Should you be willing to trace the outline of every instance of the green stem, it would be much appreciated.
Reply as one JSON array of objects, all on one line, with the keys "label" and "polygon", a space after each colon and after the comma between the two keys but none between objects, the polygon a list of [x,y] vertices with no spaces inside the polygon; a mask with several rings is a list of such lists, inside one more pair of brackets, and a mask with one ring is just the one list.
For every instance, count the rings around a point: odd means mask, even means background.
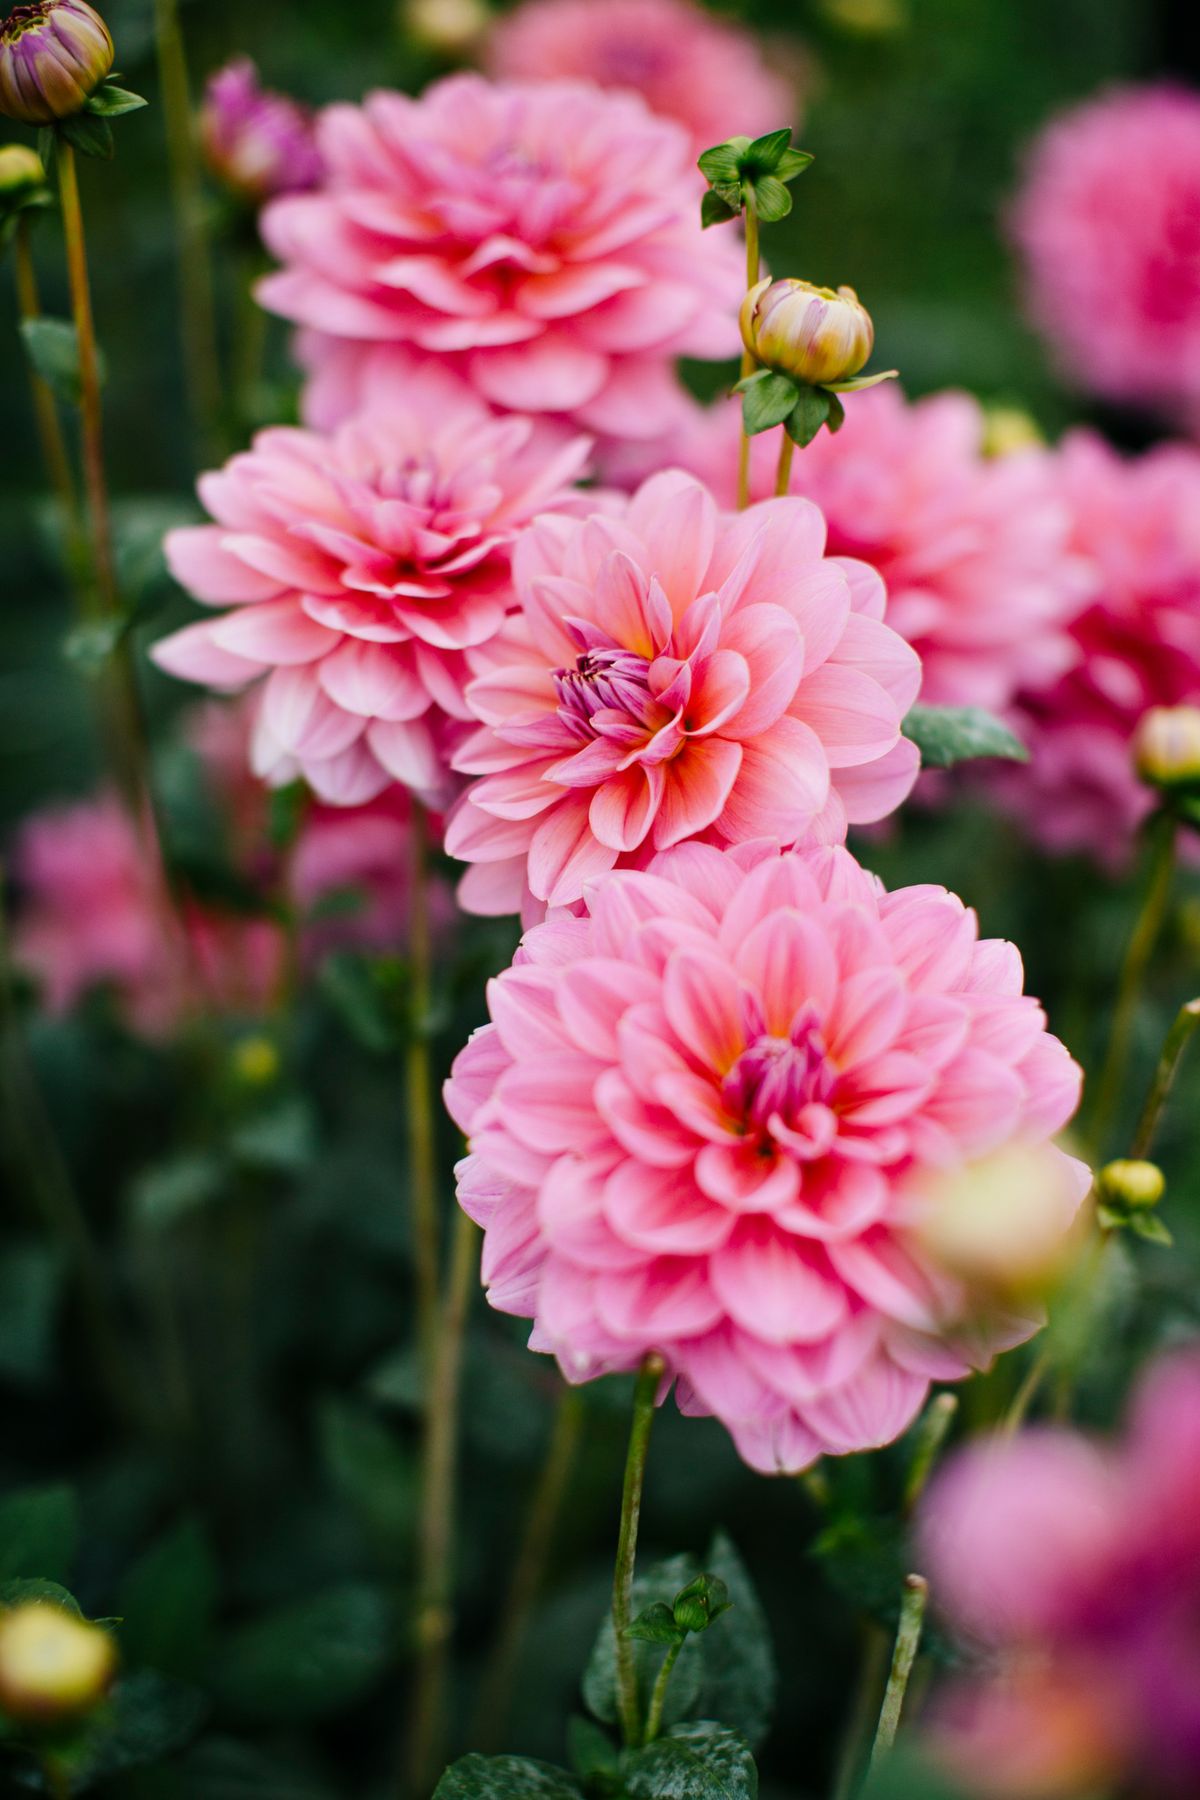
[{"label": "green stem", "polygon": [[411,1024],[405,1058],[413,1224],[417,1333],[427,1381],[435,1359],[439,1303],[440,1222],[438,1205],[434,1084],[430,1040],[433,976],[433,948],[429,900],[428,827],[423,809],[414,801],[410,834],[410,914]]},{"label": "green stem", "polygon": [[1183,1054],[1192,1036],[1200,1025],[1200,999],[1193,999],[1181,1007],[1165,1039],[1156,1070],[1131,1147],[1130,1155],[1135,1161],[1148,1157]]},{"label": "green stem", "polygon": [[785,497],[789,491],[792,466],[795,448],[795,443],[785,428],[781,428],[781,445],[776,477],[775,492],[776,497]]},{"label": "green stem", "polygon": [[485,1751],[500,1742],[510,1710],[519,1662],[554,1541],[555,1531],[577,1452],[584,1411],[579,1389],[564,1385],[546,1457],[531,1503],[522,1542],[513,1570],[501,1626],[484,1680],[473,1742]]},{"label": "green stem", "polygon": [[898,1630],[888,1679],[871,1756],[871,1768],[875,1767],[892,1749],[897,1734],[906,1692],[919,1647],[928,1600],[928,1582],[919,1574],[910,1574],[905,1581]]},{"label": "green stem", "polygon": [[1174,871],[1177,827],[1172,819],[1163,814],[1154,822],[1145,897],[1123,960],[1107,1053],[1097,1086],[1091,1124],[1093,1152],[1098,1155],[1125,1077],[1142,982],[1168,913]]},{"label": "green stem", "polygon": [[[760,255],[759,224],[753,197],[747,195],[744,214],[746,259],[746,285],[748,292],[760,279]],[[743,510],[748,506],[750,497],[750,463],[751,449],[750,440],[743,427],[739,443],[738,509]],[[756,359],[750,351],[743,350],[740,373],[743,379],[754,372],[757,366]]]},{"label": "green stem", "polygon": [[920,1498],[958,1410],[959,1404],[958,1396],[950,1392],[942,1392],[934,1397],[925,1411],[917,1429],[917,1441],[910,1466],[903,1497],[904,1514],[911,1514]]},{"label": "green stem", "polygon": [[669,1648],[661,1666],[652,1691],[648,1709],[644,1737],[645,1744],[652,1743],[660,1733],[666,1696],[670,1678],[683,1646],[682,1641]]},{"label": "green stem", "polygon": [[841,1740],[830,1800],[852,1800],[858,1789],[861,1770],[877,1713],[887,1654],[887,1639],[880,1625],[871,1622],[867,1627],[854,1698]]},{"label": "green stem", "polygon": [[[53,392],[47,382],[30,366],[30,387],[40,448],[48,477],[57,496],[63,520],[70,572],[73,580],[79,577],[81,534],[81,520],[74,476]],[[34,322],[42,317],[40,297],[33,258],[28,217],[23,213],[17,220],[14,244],[14,261],[18,310],[21,322]]]},{"label": "green stem", "polygon": [[199,161],[193,130],[190,86],[185,45],[179,17],[178,0],[155,0],[155,31],[160,84],[163,103],[179,260],[181,323],[185,357],[185,373],[193,419],[206,459],[219,446],[222,393],[218,356],[215,301]]},{"label": "green stem", "polygon": [[407,1748],[407,1790],[415,1800],[426,1800],[441,1767],[452,1633],[459,1393],[466,1324],[478,1267],[477,1229],[464,1212],[457,1211],[452,1236],[446,1291],[437,1326],[435,1353],[428,1377],[419,1530],[415,1636],[418,1659]]},{"label": "green stem", "polygon": [[1044,1344],[1031,1364],[998,1428],[1003,1437],[1011,1437],[1019,1430],[1052,1365],[1053,1358],[1048,1344]]},{"label": "green stem", "polygon": [[649,1441],[658,1389],[666,1368],[662,1357],[652,1352],[644,1358],[638,1374],[623,1485],[621,1515],[613,1584],[612,1611],[615,1641],[619,1719],[625,1744],[633,1748],[641,1742],[641,1728],[635,1648],[626,1631],[632,1621],[632,1595],[640,1514]]},{"label": "green stem", "polygon": [[233,388],[236,405],[238,427],[241,431],[252,430],[260,421],[257,401],[262,374],[270,317],[255,299],[254,290],[259,277],[268,265],[260,250],[252,248],[243,252],[238,277],[237,332],[234,354]]},{"label": "green stem", "polygon": [[56,148],[64,238],[73,315],[78,343],[82,453],[95,590],[94,604],[99,617],[113,618],[119,611],[103,444],[100,375],[75,150],[60,134]]}]

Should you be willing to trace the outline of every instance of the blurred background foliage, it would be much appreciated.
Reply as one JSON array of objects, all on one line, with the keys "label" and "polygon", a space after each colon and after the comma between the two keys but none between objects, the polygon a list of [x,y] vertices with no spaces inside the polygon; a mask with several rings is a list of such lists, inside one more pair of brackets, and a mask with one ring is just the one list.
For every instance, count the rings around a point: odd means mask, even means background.
[{"label": "blurred background foliage", "polygon": [[[69,1585],[89,1615],[120,1615],[128,1681],[140,1682],[141,1749],[116,1746],[90,1779],[103,1794],[294,1800],[390,1793],[403,1716],[417,1442],[397,991],[404,971],[348,962],[326,972],[276,1043],[278,1070],[252,1079],[236,1050],[249,1028],[230,1021],[166,1050],[135,1044],[98,1007],[64,1022],[27,1017],[32,1072],[48,1114],[6,1120],[7,1205],[0,1254],[0,1581],[34,1574]],[[1111,80],[1193,74],[1189,6],[1123,0],[766,0],[726,9],[785,41],[808,96],[800,140],[819,159],[768,249],[777,269],[855,285],[874,311],[880,350],[915,394],[956,382],[1030,411],[1050,434],[1093,411],[1059,385],[1020,316],[1001,220],[1026,138],[1053,110]],[[904,1560],[897,1510],[906,1447],[839,1468],[827,1517],[796,1482],[763,1482],[740,1465],[721,1429],[665,1410],[653,1445],[644,1536],[648,1553],[703,1552],[717,1524],[741,1547],[765,1601],[783,1700],[761,1758],[769,1795],[827,1793],[866,1617],[894,1618]],[[107,428],[126,580],[162,628],[173,598],[156,548],[165,525],[194,515],[195,440],[187,416],[175,307],[175,260],[152,41],[152,0],[108,0],[120,71],[152,104],[121,125],[117,162],[84,171],[98,320],[108,359]],[[70,620],[44,512],[7,269],[0,269],[0,543],[0,830],[46,799],[91,789],[99,762],[79,669],[62,651]],[[936,817],[917,811],[865,852],[889,882],[938,880],[978,906],[987,932],[1014,936],[1061,1035],[1093,1066],[1137,893],[1078,864],[1039,862],[1001,825],[964,805]],[[467,1731],[529,1494],[550,1437],[561,1387],[552,1365],[525,1352],[521,1326],[475,1307],[465,1383],[459,1731]],[[613,1380],[590,1389],[548,1585],[520,1669],[505,1746],[557,1759],[608,1587],[630,1389]],[[436,67],[406,42],[392,1],[190,0],[183,13],[196,80],[239,51],[258,58],[266,82],[317,104],[385,83],[418,86]],[[1196,1329],[1200,1178],[1181,1153],[1198,1094],[1189,1080],[1163,1139],[1175,1252],[1144,1247],[1112,1258],[1105,1332],[1084,1356],[1083,1412],[1110,1418],[1129,1368],[1155,1342]],[[20,1158],[16,1125],[38,1145],[54,1133],[85,1212],[121,1257],[111,1272],[140,1350],[136,1380],[99,1359]],[[1138,1025],[1138,1084],[1123,1099],[1131,1117],[1168,1017],[1198,984],[1200,899],[1190,876]],[[508,929],[474,925],[445,960],[439,1049],[445,1062],[481,1015],[483,976],[511,952]],[[166,754],[162,772],[175,834],[185,836],[204,812],[188,759]],[[261,418],[284,418],[295,407],[282,328],[273,325]],[[967,1419],[993,1417],[1022,1376],[1019,1354],[963,1396]],[[55,230],[41,229],[38,256],[48,312],[67,311]],[[220,265],[222,317],[228,329],[247,250]],[[185,696],[147,671],[147,694],[162,727]],[[1103,418],[1123,442],[1145,441],[1143,420]]]}]

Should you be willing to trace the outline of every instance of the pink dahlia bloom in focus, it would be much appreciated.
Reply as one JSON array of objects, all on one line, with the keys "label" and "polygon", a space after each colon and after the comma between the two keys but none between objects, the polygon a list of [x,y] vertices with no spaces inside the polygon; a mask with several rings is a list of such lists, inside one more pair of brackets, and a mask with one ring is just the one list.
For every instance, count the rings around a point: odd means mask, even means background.
[{"label": "pink dahlia bloom in focus", "polygon": [[259,287],[264,305],[305,327],[306,366],[319,366],[324,345],[345,370],[350,350],[401,346],[451,365],[494,407],[569,419],[603,436],[656,437],[677,417],[680,397],[673,366],[677,356],[721,357],[735,353],[742,278],[739,246],[731,233],[702,232],[699,220],[700,181],[683,128],[650,114],[640,99],[571,83],[493,85],[473,74],[436,83],[419,99],[377,92],[362,107],[334,106],[320,120],[319,141],[327,173],[317,193],[281,198],[263,213],[263,236],[284,267]]},{"label": "pink dahlia bloom in focus", "polygon": [[1200,404],[1200,95],[1164,85],[1117,89],[1085,103],[1054,120],[1033,147],[1023,188],[1012,211],[1012,231],[1025,263],[1029,309],[1068,372],[1084,386],[1112,400],[1159,405],[1174,413]]},{"label": "pink dahlia bloom in focus", "polygon": [[971,1791],[1015,1800],[1126,1788],[1152,1800],[1192,1797],[1200,1788],[1200,1351],[1192,1347],[1161,1359],[1141,1382],[1123,1444],[1104,1448],[1068,1430],[1041,1428],[961,1451],[933,1484],[921,1522],[923,1562],[938,1602],[963,1636],[987,1652],[986,1673],[954,1682],[935,1713],[934,1743],[953,1766],[971,1777]]},{"label": "pink dahlia bloom in focus", "polygon": [[448,824],[446,850],[473,865],[460,895],[470,911],[516,911],[525,893],[552,907],[578,902],[589,879],[704,833],[725,844],[763,836],[790,844],[807,837],[841,841],[849,824],[878,820],[899,805],[916,779],[917,751],[900,733],[901,719],[917,693],[921,674],[916,656],[884,622],[884,587],[866,565],[824,557],[824,525],[816,509],[801,499],[772,500],[740,514],[722,515],[703,485],[676,470],[646,482],[620,513],[582,520],[541,519],[522,537],[513,565],[521,607],[490,646],[487,669],[468,688],[468,703],[483,725],[457,751],[454,768],[477,777]]},{"label": "pink dahlia bloom in focus", "polygon": [[691,133],[696,154],[736,134],[756,136],[796,121],[796,85],[767,64],[761,47],[747,31],[717,18],[691,0],[526,0],[493,26],[487,60],[492,73],[507,80],[580,80],[639,92],[653,112],[680,121]]},{"label": "pink dahlia bloom in focus", "polygon": [[307,111],[291,98],[262,88],[254,62],[244,56],[229,63],[208,80],[199,121],[201,146],[208,169],[242,200],[255,207],[280,194],[314,188],[322,174],[322,162],[316,146],[313,120]]},{"label": "pink dahlia bloom in focus", "polygon": [[1037,838],[1055,851],[1082,850],[1113,866],[1127,858],[1137,828],[1155,802],[1134,774],[1130,744],[1140,716],[1152,705],[1200,704],[1200,452],[1183,445],[1167,445],[1129,461],[1093,434],[1079,431],[1064,441],[1059,456],[1059,486],[1073,513],[1073,549],[1091,566],[1092,600],[1071,626],[1076,652],[1073,666],[1056,681],[1028,687],[1020,701],[1019,727],[1033,753],[1031,764],[997,775],[998,786]]},{"label": "pink dahlia bloom in focus", "polygon": [[266,429],[220,472],[203,476],[198,489],[216,524],[175,530],[166,542],[173,575],[199,600],[223,610],[216,618],[186,627],[155,646],[154,658],[167,671],[220,690],[258,689],[252,760],[256,774],[276,786],[302,775],[321,799],[336,805],[363,805],[395,780],[434,806],[448,797],[447,749],[468,713],[462,696],[474,656],[499,630],[512,603],[511,548],[519,528],[537,512],[564,503],[587,454],[582,439],[554,449],[535,437],[529,420],[495,419],[453,376],[428,368],[418,377],[379,382],[372,409],[326,437],[298,429]]},{"label": "pink dahlia bloom in focus", "polygon": [[[1029,1319],[963,1324],[971,1306],[962,1289],[930,1261],[912,1227],[926,1182],[1015,1140],[1040,1144],[1072,1115],[1081,1075],[1022,986],[1021,960],[1011,944],[979,938],[975,916],[942,888],[914,887],[889,894],[840,847],[782,854],[762,842],[726,850],[692,843],[589,885],[586,917],[557,912],[527,933],[514,965],[489,986],[490,1022],[457,1058],[446,1098],[470,1145],[459,1171],[459,1202],[485,1229],[483,1272],[493,1306],[535,1320],[531,1346],[554,1353],[572,1382],[635,1367],[650,1350],[664,1355],[684,1412],[717,1415],[751,1465],[770,1473],[887,1442],[907,1428],[933,1380],[956,1378],[1036,1327]],[[1089,1185],[1088,1171],[1064,1158],[1073,1207]]]}]

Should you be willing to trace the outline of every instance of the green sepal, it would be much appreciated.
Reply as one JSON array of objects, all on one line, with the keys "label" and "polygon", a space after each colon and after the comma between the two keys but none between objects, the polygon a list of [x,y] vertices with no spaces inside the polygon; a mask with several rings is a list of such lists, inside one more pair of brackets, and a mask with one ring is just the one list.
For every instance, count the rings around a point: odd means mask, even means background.
[{"label": "green sepal", "polygon": [[815,159],[812,153],[791,148],[787,148],[772,172],[783,182],[789,182],[808,168]]},{"label": "green sepal", "polygon": [[57,122],[57,130],[66,141],[81,154],[102,160],[112,160],[115,152],[115,144],[111,128],[106,119],[83,110]]},{"label": "green sepal", "polygon": [[790,126],[785,126],[752,140],[745,154],[745,162],[765,171],[776,171],[784,153],[789,149],[792,135]]},{"label": "green sepal", "polygon": [[97,88],[84,104],[83,111],[101,118],[114,118],[147,106],[149,102],[143,97],[110,81]]},{"label": "green sepal", "polygon": [[947,768],[963,761],[991,757],[1023,762],[1029,761],[1029,751],[1001,720],[979,707],[948,707],[917,705],[910,709],[902,724],[902,733],[919,747],[924,767]]},{"label": "green sepal", "polygon": [[795,405],[785,421],[785,428],[796,446],[803,448],[812,442],[829,417],[832,397],[824,389],[801,385]]},{"label": "green sepal", "polygon": [[756,213],[763,223],[774,223],[786,217],[792,211],[792,198],[783,182],[772,174],[766,174],[747,184],[753,195]]},{"label": "green sepal", "polygon": [[742,394],[744,428],[748,436],[757,435],[783,423],[795,409],[799,398],[797,384],[789,377],[770,370],[761,370],[737,384],[736,391]]},{"label": "green sepal", "polygon": [[689,1627],[681,1625],[671,1607],[661,1601],[655,1601],[645,1608],[625,1630],[624,1636],[641,1641],[675,1644],[682,1643]]},{"label": "green sepal", "polygon": [[697,1633],[708,1629],[710,1625],[733,1605],[726,1583],[718,1577],[705,1572],[692,1579],[676,1596],[673,1607],[673,1616],[676,1626],[687,1632]]},{"label": "green sepal", "polygon": [[698,159],[698,167],[711,185],[736,184],[741,180],[742,160],[750,148],[750,139],[738,137],[712,147],[702,153]]},{"label": "green sepal", "polygon": [[831,434],[836,434],[842,427],[845,422],[845,409],[837,394],[827,389],[829,396],[829,410],[826,422],[827,428]]},{"label": "green sepal", "polygon": [[701,223],[702,229],[734,220],[740,216],[740,207],[732,205],[715,189],[711,188],[704,193],[701,202]]},{"label": "green sepal", "polygon": [[894,369],[866,376],[858,376],[842,381],[830,382],[823,384],[829,392],[837,394],[859,392],[876,386],[886,381],[898,378],[899,371]]}]

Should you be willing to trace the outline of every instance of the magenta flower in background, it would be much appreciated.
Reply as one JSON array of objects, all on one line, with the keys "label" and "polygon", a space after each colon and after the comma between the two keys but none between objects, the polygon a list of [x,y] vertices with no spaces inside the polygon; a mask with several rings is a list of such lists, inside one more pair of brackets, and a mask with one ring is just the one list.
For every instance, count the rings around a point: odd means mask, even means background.
[{"label": "magenta flower in background", "polygon": [[427,367],[418,377],[399,369],[376,385],[374,408],[327,436],[283,427],[259,433],[251,450],[200,481],[200,495],[217,523],[172,532],[166,546],[172,572],[197,599],[223,610],[217,618],[186,627],[156,645],[153,657],[167,671],[220,690],[237,691],[260,683],[251,758],[256,774],[276,786],[302,775],[322,800],[337,805],[361,805],[397,781],[436,807],[452,790],[446,754],[469,714],[463,696],[476,653],[498,632],[513,602],[510,555],[517,530],[536,513],[566,503],[588,448],[581,439],[557,446],[538,438],[528,419],[497,419],[450,374]]},{"label": "magenta flower in background", "polygon": [[491,73],[505,80],[579,80],[640,93],[653,113],[678,120],[691,134],[696,154],[738,133],[754,136],[797,122],[797,81],[768,64],[762,45],[746,30],[716,17],[692,0],[526,0],[493,25],[486,58]]},{"label": "magenta flower in background", "polygon": [[[934,886],[887,892],[841,848],[783,855],[761,842],[724,851],[693,843],[588,885],[586,917],[557,913],[527,933],[514,965],[489,986],[489,1023],[457,1058],[446,1096],[471,1152],[459,1168],[459,1202],[485,1229],[483,1275],[494,1307],[535,1320],[531,1346],[554,1354],[571,1382],[635,1367],[650,1350],[663,1354],[684,1412],[717,1415],[752,1466],[771,1473],[891,1441],[915,1418],[932,1379],[954,1379],[1037,1327],[1028,1317],[964,1322],[970,1308],[961,1286],[933,1264],[911,1229],[923,1182],[1016,1140],[1041,1144],[1072,1115],[1080,1073],[1022,988],[1021,960],[1011,944],[979,939],[975,915]],[[1087,1169],[1063,1157],[1071,1212],[1090,1184]]]},{"label": "magenta flower in background", "polygon": [[251,206],[259,206],[278,195],[312,189],[322,177],[322,161],[316,144],[314,120],[310,113],[290,97],[262,88],[254,61],[240,56],[209,78],[200,115],[200,140],[206,164],[215,177]]},{"label": "magenta flower in background", "polygon": [[1128,858],[1137,827],[1155,803],[1134,772],[1131,744],[1139,719],[1153,705],[1200,704],[1200,452],[1181,444],[1166,445],[1134,459],[1122,458],[1094,433],[1078,432],[1066,438],[1058,454],[1057,484],[1073,515],[1071,547],[1089,568],[1089,603],[1072,624],[1075,660],[1057,680],[1028,686],[1019,700],[1018,726],[1033,752],[1031,763],[996,775],[997,789],[1040,842],[1056,851],[1084,850],[1110,866]]},{"label": "magenta flower in background", "polygon": [[1041,1428],[960,1452],[934,1484],[925,1506],[920,1535],[932,1592],[952,1623],[989,1654],[986,1670],[952,1685],[935,1717],[934,1742],[951,1764],[970,1778],[971,1791],[1013,1800],[1037,1800],[1128,1784],[1148,1800],[1195,1795],[1200,1786],[1200,1351],[1190,1349],[1161,1358],[1141,1381],[1123,1443],[1107,1449],[1066,1430]]},{"label": "magenta flower in background", "polygon": [[[494,408],[562,417],[606,437],[656,437],[678,418],[681,396],[673,365],[679,355],[719,357],[735,353],[742,278],[739,244],[731,233],[702,232],[699,221],[700,181],[686,134],[672,122],[653,117],[638,98],[567,83],[498,86],[468,74],[437,83],[418,99],[376,92],[361,107],[335,106],[323,113],[317,133],[327,172],[316,193],[279,199],[262,216],[266,243],[284,266],[259,287],[262,304],[306,328],[303,355],[311,373],[329,352],[353,392],[353,361],[387,345],[435,358],[461,373]],[[321,422],[341,413],[327,398]]]},{"label": "magenta flower in background", "polygon": [[1053,121],[1032,147],[1024,183],[1012,209],[1011,231],[1023,259],[1030,315],[1045,334],[1064,370],[1087,389],[1113,400],[1191,414],[1200,404],[1200,96],[1184,89],[1161,85],[1119,88],[1084,103]]},{"label": "magenta flower in background", "polygon": [[521,538],[513,567],[521,607],[480,660],[489,665],[467,689],[467,703],[482,725],[454,755],[455,769],[477,777],[447,825],[448,852],[473,864],[459,896],[470,911],[515,912],[527,898],[553,906],[575,904],[590,878],[706,833],[717,842],[843,840],[848,825],[884,817],[908,794],[917,773],[917,752],[899,730],[921,682],[916,656],[885,623],[883,586],[866,566],[824,557],[824,526],[815,508],[800,500],[770,501],[739,515],[722,515],[704,486],[677,470],[650,479],[621,510],[584,520],[541,519]]}]

